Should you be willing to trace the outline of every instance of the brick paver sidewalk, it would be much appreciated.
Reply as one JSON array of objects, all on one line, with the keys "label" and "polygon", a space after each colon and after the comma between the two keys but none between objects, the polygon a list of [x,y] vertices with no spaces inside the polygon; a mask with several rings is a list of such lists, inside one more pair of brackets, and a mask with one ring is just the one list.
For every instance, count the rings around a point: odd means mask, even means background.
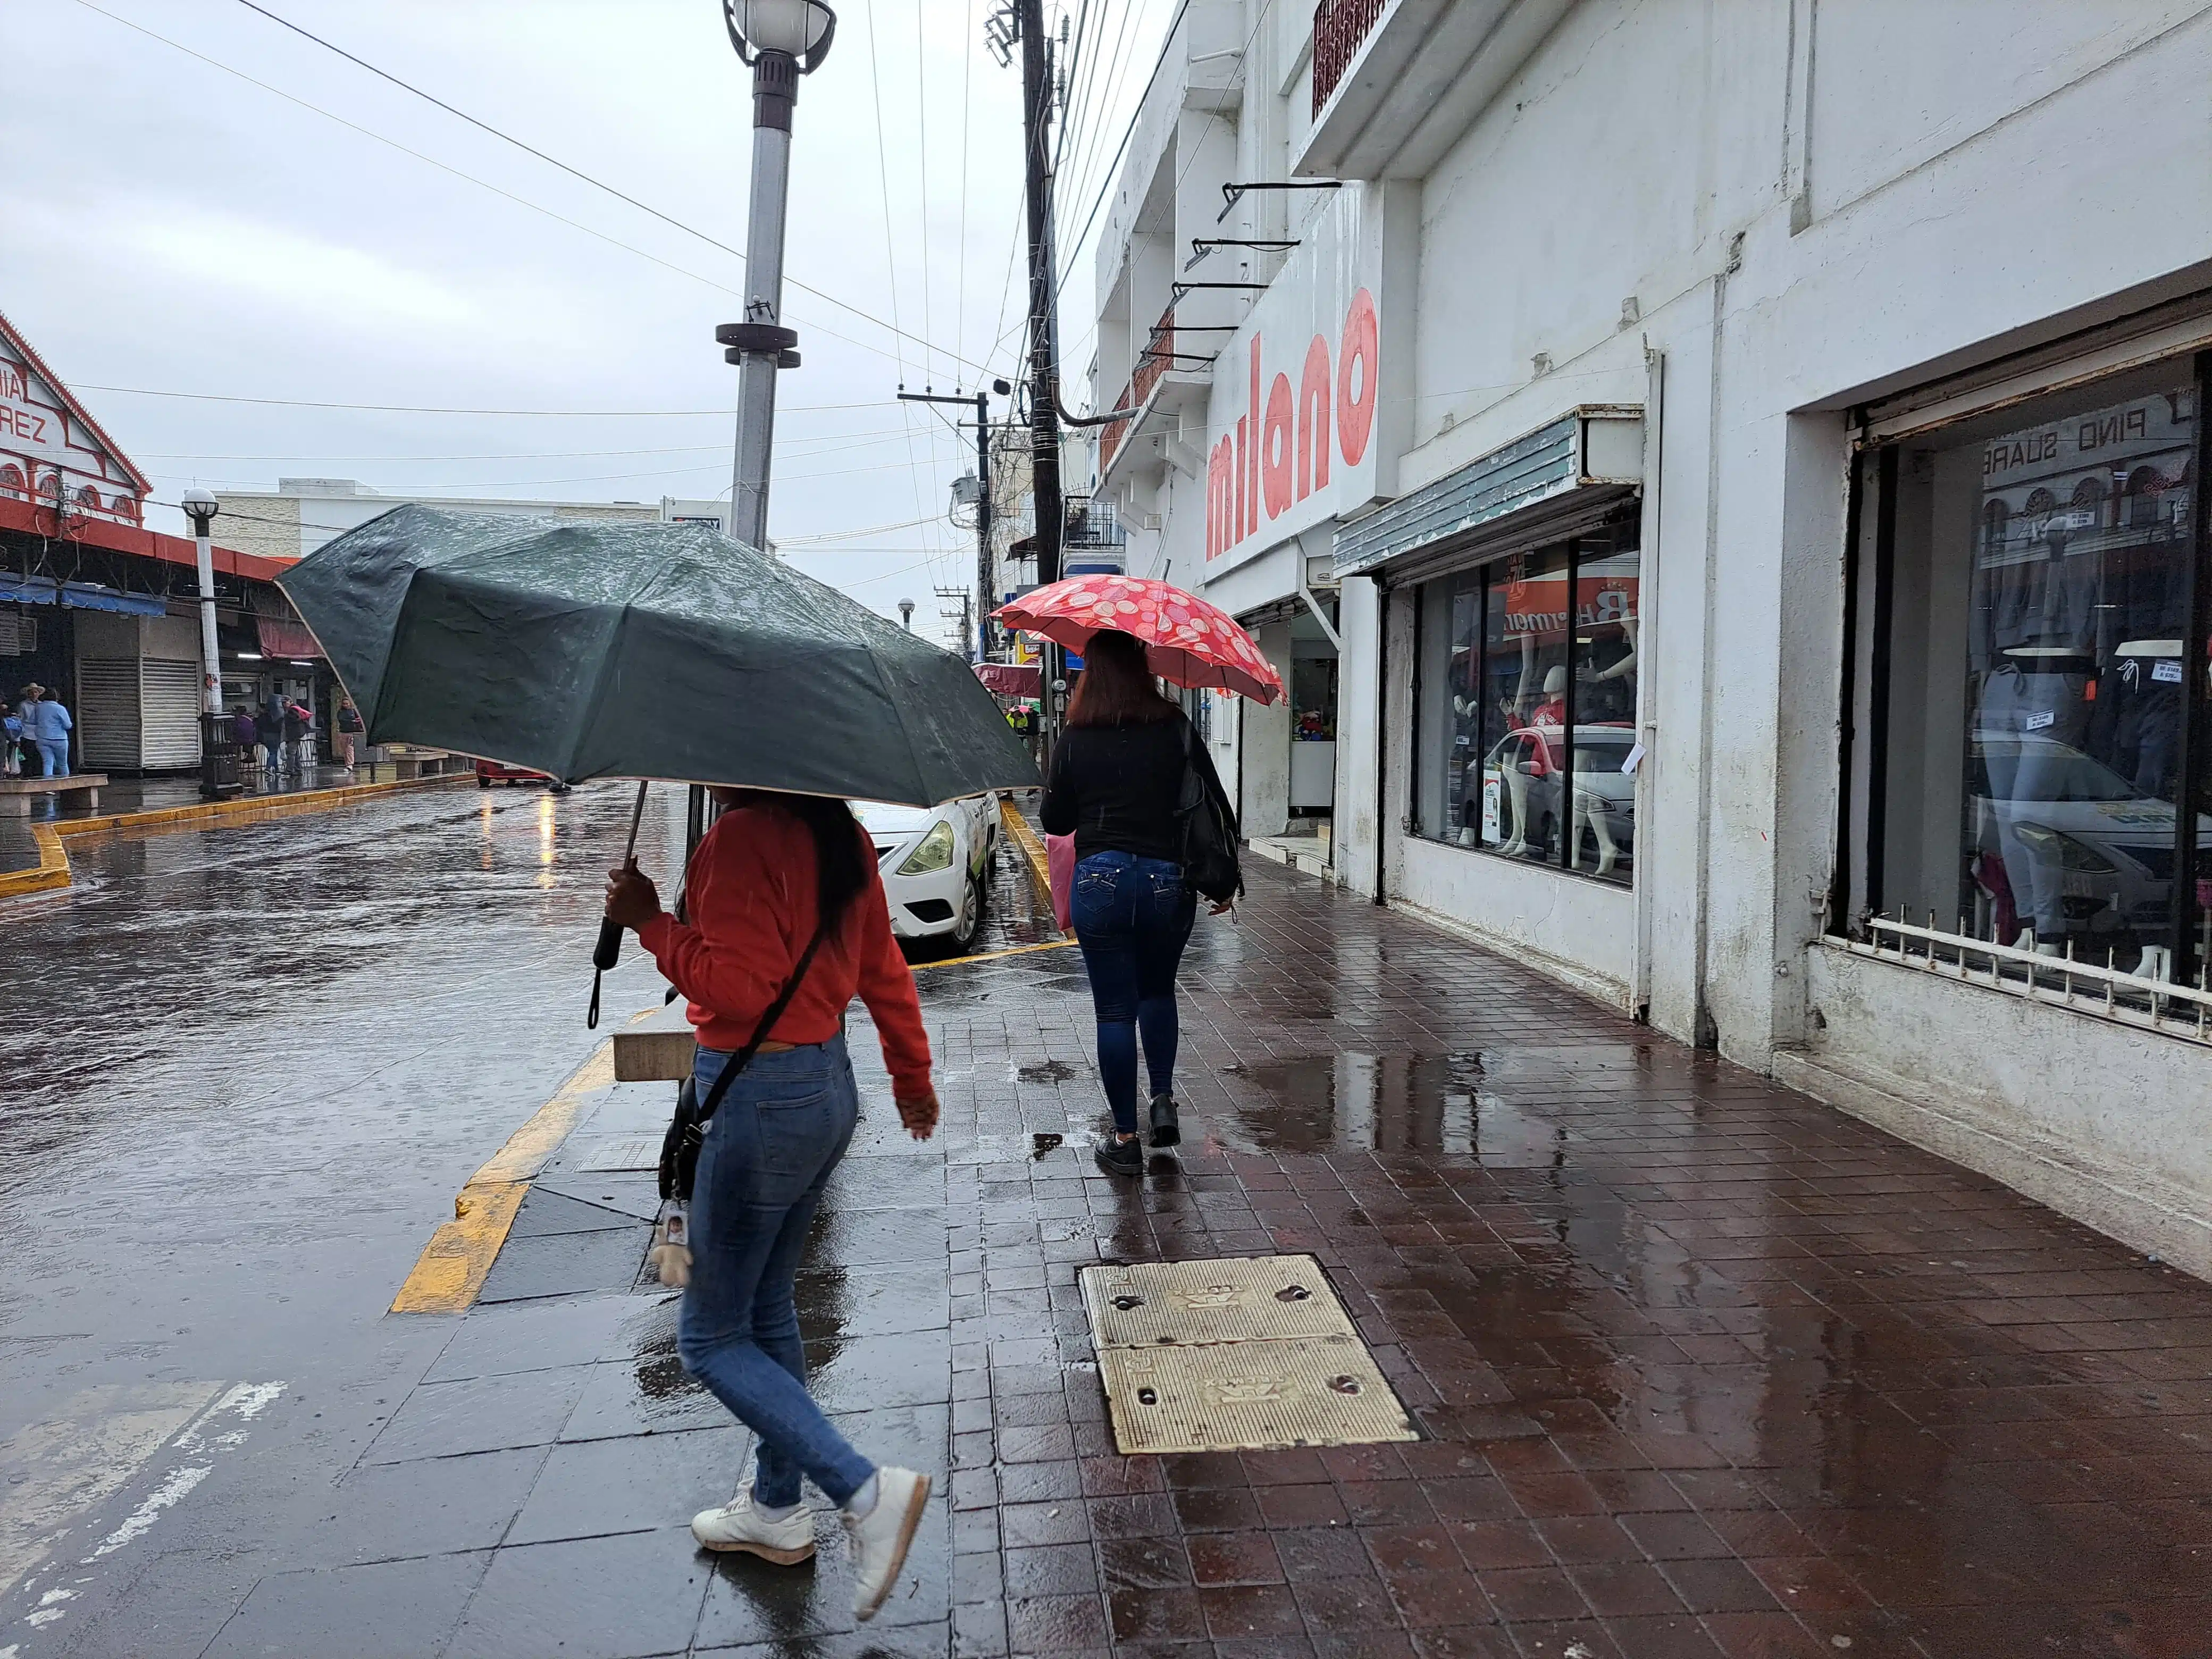
[{"label": "brick paver sidewalk", "polygon": [[[963,1654],[1577,1658],[2212,1654],[2212,1291],[1855,1121],[1644,1031],[1512,963],[1320,884],[1259,865],[1238,921],[1202,921],[1186,970],[1185,1146],[1137,1184],[1100,1176],[1088,1154],[1100,1115],[1080,957],[1048,948],[920,975],[939,1056],[945,1130],[926,1147],[900,1135],[865,1019],[853,1028],[866,1115],[819,1221],[799,1292],[815,1392],[863,1451],[940,1479],[906,1580],[865,1632],[854,1629],[845,1544],[825,1516],[811,1565],[698,1555],[683,1523],[734,1486],[748,1440],[675,1359],[672,1298],[637,1287],[651,1181],[594,1170],[581,1148],[665,1121],[665,1085],[615,1085],[537,1186],[467,1318],[391,1327],[411,1367],[381,1423],[332,1470],[239,1510],[236,1535],[174,1547],[68,1625],[71,1655],[428,1655],[615,1659],[688,1651],[778,1659]],[[1115,1453],[1074,1274],[1088,1261],[1313,1251],[1428,1437],[1407,1446],[1126,1460]]]},{"label": "brick paver sidewalk", "polygon": [[[1073,1133],[1097,1123],[1084,981],[1073,955],[1018,958],[931,989],[950,1081],[955,1625],[961,1652],[1294,1655],[1601,1656],[2212,1654],[2212,1293],[1993,1184],[1747,1073],[1658,1038],[1518,967],[1401,916],[1261,866],[1239,924],[1202,924],[1186,971],[1185,1147],[1139,1187],[1097,1176]],[[1431,1440],[1407,1447],[1127,1459],[1115,1455],[1073,1273],[1089,1261],[1245,1254],[1315,1251]],[[1071,1145],[1030,1158],[1035,1133],[1068,1133]]]}]

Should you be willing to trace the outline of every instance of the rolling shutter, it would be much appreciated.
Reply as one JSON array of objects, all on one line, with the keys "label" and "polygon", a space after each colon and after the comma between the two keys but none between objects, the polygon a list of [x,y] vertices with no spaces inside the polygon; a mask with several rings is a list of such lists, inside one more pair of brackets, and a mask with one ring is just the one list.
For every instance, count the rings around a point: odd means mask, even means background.
[{"label": "rolling shutter", "polygon": [[135,658],[80,658],[76,671],[76,706],[73,708],[79,763],[86,770],[135,770],[139,767],[140,719],[139,661]]}]

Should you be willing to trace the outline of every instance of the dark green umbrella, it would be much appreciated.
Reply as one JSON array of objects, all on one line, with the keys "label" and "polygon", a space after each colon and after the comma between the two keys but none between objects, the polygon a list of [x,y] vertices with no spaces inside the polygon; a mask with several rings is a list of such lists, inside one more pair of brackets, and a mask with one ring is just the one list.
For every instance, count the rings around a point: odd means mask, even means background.
[{"label": "dark green umbrella", "polygon": [[[632,851],[647,780],[731,786],[927,805],[991,789],[1035,786],[1036,766],[968,664],[790,567],[696,524],[564,523],[409,506],[396,508],[325,545],[279,579],[363,718],[368,743],[410,743],[520,766],[572,782],[607,776],[641,779]],[[605,923],[593,962],[602,971],[615,963],[621,930]],[[597,1024],[599,989],[595,977],[588,1023]]]},{"label": "dark green umbrella", "polygon": [[992,788],[1034,787],[1036,763],[966,663],[791,567],[696,525],[551,522],[406,505],[333,540],[279,579],[363,717],[368,743],[411,743],[526,767],[569,781],[615,776],[745,787],[928,805]]}]

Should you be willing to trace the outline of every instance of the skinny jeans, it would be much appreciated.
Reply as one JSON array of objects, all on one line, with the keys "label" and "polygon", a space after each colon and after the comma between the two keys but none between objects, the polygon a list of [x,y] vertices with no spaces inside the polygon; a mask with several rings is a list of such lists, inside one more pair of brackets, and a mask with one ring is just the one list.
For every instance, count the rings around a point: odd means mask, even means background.
[{"label": "skinny jeans", "polygon": [[[732,1084],[708,1125],[699,1157],[690,1218],[693,1264],[678,1322],[678,1351],[685,1369],[756,1433],[758,1444],[754,1501],[775,1509],[799,1502],[802,1474],[842,1508],[875,1470],[838,1432],[810,1396],[794,1297],[795,1274],[823,1187],[848,1147],[858,1116],[857,1091],[842,1034],[826,1042],[759,1054]],[[695,1060],[694,1085],[702,1101],[730,1055],[702,1047]]]},{"label": "skinny jeans", "polygon": [[1137,1082],[1139,1036],[1152,1096],[1170,1092],[1180,1033],[1174,982],[1194,921],[1196,900],[1179,863],[1105,851],[1085,856],[1076,864],[1069,915],[1083,954],[1093,997],[1100,1077],[1118,1132],[1133,1134],[1138,1129]]}]

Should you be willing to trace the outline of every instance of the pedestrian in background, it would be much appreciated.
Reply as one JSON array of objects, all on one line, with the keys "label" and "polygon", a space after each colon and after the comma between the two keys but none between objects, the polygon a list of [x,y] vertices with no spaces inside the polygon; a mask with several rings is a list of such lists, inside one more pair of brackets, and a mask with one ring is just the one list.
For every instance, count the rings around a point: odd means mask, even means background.
[{"label": "pedestrian in background", "polygon": [[[723,811],[699,844],[687,872],[684,922],[663,912],[654,886],[632,863],[610,872],[605,915],[638,935],[669,981],[685,995],[698,1042],[692,1085],[702,1102],[735,1051],[757,1041],[753,1062],[737,1076],[707,1125],[696,1165],[689,1225],[692,1265],[678,1322],[678,1351],[685,1367],[758,1437],[757,1466],[729,1504],[696,1515],[690,1528],[702,1546],[794,1565],[814,1553],[813,1513],[800,1501],[803,1473],[837,1504],[854,1545],[856,1618],[870,1620],[896,1581],[930,1489],[929,1477],[862,1458],[810,1397],[794,1300],[795,1273],[824,1184],[845,1155],[857,1121],[857,1091],[842,1030],[844,1010],[857,993],[874,1018],[901,1120],[915,1139],[927,1139],[939,1119],[929,1047],[911,974],[894,940],[873,847],[842,799],[717,788]],[[772,1030],[757,1029],[784,998]]]},{"label": "pedestrian in background", "polygon": [[365,729],[361,717],[349,696],[342,696],[336,715],[336,735],[344,769],[350,775],[355,769],[356,737]]},{"label": "pedestrian in background", "polygon": [[273,686],[264,700],[257,722],[258,739],[263,748],[264,769],[273,775],[281,771],[283,738],[285,714],[285,699]]},{"label": "pedestrian in background", "polygon": [[15,776],[20,773],[19,745],[23,735],[23,723],[21,714],[4,700],[0,700],[0,775]]},{"label": "pedestrian in background", "polygon": [[307,753],[305,738],[310,722],[307,712],[295,701],[287,700],[283,703],[282,738],[284,757],[284,769],[298,775],[304,770]]},{"label": "pedestrian in background", "polygon": [[64,705],[46,696],[43,686],[34,682],[23,687],[22,720],[25,737],[35,744],[41,760],[42,777],[68,776],[70,773],[70,736],[75,724]]},{"label": "pedestrian in background", "polygon": [[242,765],[252,765],[257,758],[258,731],[254,717],[248,709],[241,706],[232,717],[231,725],[233,740],[243,759]]},{"label": "pedestrian in background", "polygon": [[1172,1076],[1180,1035],[1174,990],[1180,961],[1195,920],[1196,894],[1185,878],[1180,805],[1186,774],[1195,769],[1202,787],[1219,799],[1223,792],[1212,763],[1181,708],[1159,691],[1140,641],[1110,629],[1093,635],[1083,647],[1084,672],[1067,714],[1067,729],[1054,749],[1040,817],[1048,836],[1073,836],[1075,860],[1069,911],[1093,994],[1100,1077],[1114,1118],[1115,1137],[1094,1147],[1094,1160],[1109,1174],[1135,1176],[1143,1171],[1136,1103],[1139,1037],[1150,1085],[1149,1127],[1153,1147],[1173,1146],[1181,1139]]}]

